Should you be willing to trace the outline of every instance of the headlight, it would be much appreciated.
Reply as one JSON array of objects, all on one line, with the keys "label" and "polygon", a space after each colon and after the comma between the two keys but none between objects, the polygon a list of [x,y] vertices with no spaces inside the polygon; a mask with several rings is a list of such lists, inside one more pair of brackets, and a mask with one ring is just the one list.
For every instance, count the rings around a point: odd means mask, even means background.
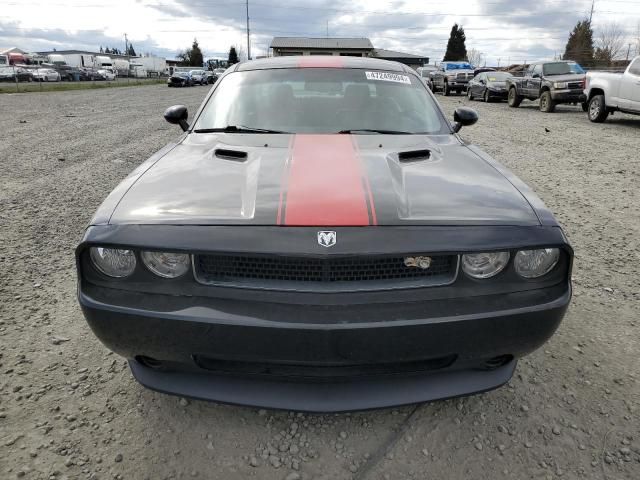
[{"label": "headlight", "polygon": [[186,273],[189,268],[189,255],[180,253],[168,252],[142,251],[141,256],[144,265],[153,273],[164,278],[176,278]]},{"label": "headlight", "polygon": [[108,276],[116,278],[121,278],[126,277],[132,274],[136,266],[136,258],[134,253],[130,250],[117,249],[100,247],[90,247],[90,256],[93,263],[100,272]]},{"label": "headlight", "polygon": [[545,248],[547,249],[526,250],[517,252],[514,259],[514,264],[516,272],[522,277],[530,279],[540,277],[548,273],[554,268],[558,261],[560,256],[559,249],[555,248]]},{"label": "headlight", "polygon": [[509,260],[510,255],[509,252],[488,252],[484,253],[465,254],[462,258],[462,270],[468,275],[473,278],[480,279],[484,279],[492,277],[496,275],[505,268]]},{"label": "headlight", "polygon": [[566,89],[568,85],[568,83],[566,82],[554,82],[553,84],[554,88],[559,89]]}]

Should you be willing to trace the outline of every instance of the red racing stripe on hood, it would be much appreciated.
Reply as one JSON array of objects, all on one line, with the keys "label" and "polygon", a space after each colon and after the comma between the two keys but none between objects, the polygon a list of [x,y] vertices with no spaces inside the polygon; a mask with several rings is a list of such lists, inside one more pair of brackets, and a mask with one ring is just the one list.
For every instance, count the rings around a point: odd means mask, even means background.
[{"label": "red racing stripe on hood", "polygon": [[350,135],[305,135],[295,135],[291,152],[288,176],[283,180],[281,200],[279,219],[281,224],[289,226],[363,226],[376,224],[372,198],[363,165]]}]

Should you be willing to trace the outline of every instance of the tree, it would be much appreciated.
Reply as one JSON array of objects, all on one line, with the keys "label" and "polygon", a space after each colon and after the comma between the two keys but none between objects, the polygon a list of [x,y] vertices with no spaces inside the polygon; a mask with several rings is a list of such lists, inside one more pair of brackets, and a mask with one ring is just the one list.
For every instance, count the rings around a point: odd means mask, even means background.
[{"label": "tree", "polygon": [[192,66],[203,67],[204,61],[202,52],[196,39],[194,38],[190,54],[190,65]]},{"label": "tree", "polygon": [[100,53],[104,53],[103,47],[101,45],[99,51]]},{"label": "tree", "polygon": [[470,64],[476,67],[482,66],[481,65],[483,61],[483,56],[482,52],[479,51],[474,48],[469,51],[467,57]]},{"label": "tree", "polygon": [[127,54],[134,57],[137,56],[135,51],[131,43],[129,43],[129,46],[127,50]]},{"label": "tree", "polygon": [[617,22],[611,22],[603,25],[597,39],[597,47],[594,55],[597,61],[608,64],[609,65],[614,60],[619,57],[623,50],[625,45],[624,29]]},{"label": "tree", "polygon": [[239,62],[238,55],[236,49],[232,46],[229,51],[228,58],[228,64],[231,65],[235,64]]},{"label": "tree", "polygon": [[592,65],[594,58],[594,52],[593,31],[590,23],[588,19],[584,19],[576,24],[568,39],[563,57],[563,60],[572,60],[587,66]]},{"label": "tree", "polygon": [[191,50],[189,49],[178,53],[176,57],[184,64],[187,65],[191,65],[190,60],[190,54]]},{"label": "tree", "polygon": [[448,42],[446,51],[443,61],[462,61],[467,60],[467,52],[465,44],[466,36],[463,27],[456,24],[453,25]]},{"label": "tree", "polygon": [[107,53],[108,54],[112,52],[110,50],[109,47],[105,47],[104,53]]}]

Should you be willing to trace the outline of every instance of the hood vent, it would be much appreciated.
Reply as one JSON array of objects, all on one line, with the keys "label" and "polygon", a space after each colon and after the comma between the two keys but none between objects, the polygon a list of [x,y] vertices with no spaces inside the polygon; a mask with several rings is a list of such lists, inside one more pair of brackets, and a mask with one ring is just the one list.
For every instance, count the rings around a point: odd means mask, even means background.
[{"label": "hood vent", "polygon": [[225,149],[216,149],[213,155],[221,159],[229,160],[239,162],[243,162],[247,160],[247,152]]},{"label": "hood vent", "polygon": [[400,152],[398,155],[399,161],[405,163],[427,160],[431,157],[431,151],[426,149],[422,150],[418,150],[405,152]]}]

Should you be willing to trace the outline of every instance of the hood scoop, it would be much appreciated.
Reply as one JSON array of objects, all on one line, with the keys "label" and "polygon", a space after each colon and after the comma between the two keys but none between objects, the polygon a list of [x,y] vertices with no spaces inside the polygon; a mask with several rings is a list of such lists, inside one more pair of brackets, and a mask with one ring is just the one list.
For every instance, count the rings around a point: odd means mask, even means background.
[{"label": "hood scoop", "polygon": [[214,152],[214,156],[221,159],[239,162],[245,162],[248,157],[247,152],[240,151],[236,150],[226,149],[216,149]]},{"label": "hood scoop", "polygon": [[398,158],[401,163],[408,163],[422,161],[431,159],[431,151],[427,149],[421,149],[423,150],[418,150],[402,152],[398,153]]}]

